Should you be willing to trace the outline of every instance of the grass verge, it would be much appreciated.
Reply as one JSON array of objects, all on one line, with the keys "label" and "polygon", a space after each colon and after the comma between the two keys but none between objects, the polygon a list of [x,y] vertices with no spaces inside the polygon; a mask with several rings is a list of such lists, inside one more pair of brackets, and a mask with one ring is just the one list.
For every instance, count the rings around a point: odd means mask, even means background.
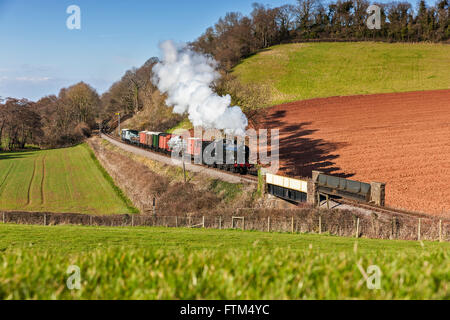
[{"label": "grass verge", "polygon": [[103,176],[105,180],[109,182],[114,191],[117,195],[126,205],[130,213],[134,213],[137,214],[141,212],[135,207],[134,206],[132,202],[118,186],[117,187],[114,181],[107,171],[105,170],[96,157],[93,151],[87,144],[83,144],[82,146],[86,149],[90,156],[90,157],[96,166]]}]

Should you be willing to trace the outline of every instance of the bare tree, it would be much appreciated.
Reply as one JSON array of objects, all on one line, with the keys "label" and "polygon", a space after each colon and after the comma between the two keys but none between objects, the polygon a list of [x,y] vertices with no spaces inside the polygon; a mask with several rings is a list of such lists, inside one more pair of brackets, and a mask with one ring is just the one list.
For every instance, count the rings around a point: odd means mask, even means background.
[{"label": "bare tree", "polygon": [[260,48],[265,48],[276,43],[278,34],[277,21],[278,9],[273,9],[267,8],[263,5],[255,3],[253,6],[253,10],[251,14],[253,25],[253,30],[255,38],[258,43]]},{"label": "bare tree", "polygon": [[41,127],[41,117],[34,109],[34,103],[31,102],[25,99],[18,100],[20,99],[7,98],[4,104],[0,105],[0,142],[6,142],[6,149],[11,150],[24,149],[27,143],[39,143],[43,133]]},{"label": "bare tree", "polygon": [[297,0],[298,3],[297,8],[297,15],[298,27],[299,29],[304,31],[308,31],[314,22],[314,17],[318,8],[319,8],[320,4],[320,0]]},{"label": "bare tree", "polygon": [[76,124],[85,123],[89,125],[93,124],[98,113],[100,105],[100,99],[96,91],[90,86],[83,82],[74,85],[65,90],[62,96],[63,104],[64,104],[68,114],[71,114]]},{"label": "bare tree", "polygon": [[276,18],[276,22],[278,26],[279,31],[281,40],[289,39],[290,35],[290,32],[296,29],[296,13],[297,13],[295,5],[284,5],[278,8],[277,7]]}]

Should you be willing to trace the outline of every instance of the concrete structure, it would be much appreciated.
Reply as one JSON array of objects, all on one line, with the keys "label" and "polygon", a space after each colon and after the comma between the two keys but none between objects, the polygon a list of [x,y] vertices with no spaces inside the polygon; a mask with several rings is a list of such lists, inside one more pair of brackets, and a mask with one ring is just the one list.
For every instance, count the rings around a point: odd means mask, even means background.
[{"label": "concrete structure", "polygon": [[307,202],[312,205],[317,206],[319,205],[319,200],[317,196],[317,186],[319,175],[324,173],[317,171],[312,171],[312,178],[308,183],[308,187]]},{"label": "concrete structure", "polygon": [[312,171],[312,179],[308,188],[308,202],[316,206],[319,204],[319,194],[329,199],[329,196],[336,196],[361,202],[365,202],[380,206],[385,206],[385,193],[386,183],[372,182],[370,184],[326,175],[319,171]]},{"label": "concrete structure", "polygon": [[370,202],[376,205],[381,206],[385,206],[385,191],[386,185],[385,183],[371,182],[371,197]]}]

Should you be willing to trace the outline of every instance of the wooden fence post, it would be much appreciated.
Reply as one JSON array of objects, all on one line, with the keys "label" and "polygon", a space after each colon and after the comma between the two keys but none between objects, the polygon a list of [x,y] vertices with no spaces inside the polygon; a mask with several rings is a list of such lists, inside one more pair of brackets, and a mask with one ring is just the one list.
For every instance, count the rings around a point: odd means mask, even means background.
[{"label": "wooden fence post", "polygon": [[45,212],[44,214],[44,226],[48,225],[47,224],[47,217]]},{"label": "wooden fence post", "polygon": [[177,229],[178,227],[178,218],[176,215],[175,220],[175,225]]},{"label": "wooden fence post", "polygon": [[202,223],[204,229],[205,227],[205,216],[202,217]]},{"label": "wooden fence post", "polygon": [[439,223],[439,242],[443,242],[442,226],[442,220],[440,220]]},{"label": "wooden fence post", "polygon": [[319,215],[319,234],[322,234],[322,220],[320,212]]},{"label": "wooden fence post", "polygon": [[271,219],[269,215],[268,220],[267,230],[270,234],[271,228]]},{"label": "wooden fence post", "polygon": [[419,217],[418,230],[418,241],[421,241],[421,223],[422,219],[420,218]]},{"label": "wooden fence post", "polygon": [[5,220],[6,222],[5,217],[5,212],[2,213],[2,218],[3,224],[5,224]]},{"label": "wooden fence post", "polygon": [[327,207],[328,211],[330,208],[330,206],[329,195],[326,195]]},{"label": "wooden fence post", "polygon": [[356,238],[359,238],[359,229],[360,223],[360,219],[358,216],[356,224]]},{"label": "wooden fence post", "polygon": [[392,225],[391,236],[392,234],[391,238],[396,239],[398,238],[398,223],[397,218],[395,215],[392,220]]},{"label": "wooden fence post", "polygon": [[291,226],[291,233],[294,233],[294,217],[292,217]]},{"label": "wooden fence post", "polygon": [[182,156],[183,162],[183,169],[184,181],[185,185],[187,183],[186,168],[185,164],[184,151]]},{"label": "wooden fence post", "polygon": [[134,226],[134,215],[132,215],[131,218],[131,224],[133,228]]},{"label": "wooden fence post", "polygon": [[222,218],[223,217],[219,216],[219,230],[223,229],[222,228]]},{"label": "wooden fence post", "polygon": [[371,218],[371,222],[372,230],[374,237],[377,234],[375,226],[375,219],[374,214],[372,211]]},{"label": "wooden fence post", "polygon": [[247,230],[246,229],[245,221],[245,217],[244,216],[242,220],[243,226],[243,231]]}]

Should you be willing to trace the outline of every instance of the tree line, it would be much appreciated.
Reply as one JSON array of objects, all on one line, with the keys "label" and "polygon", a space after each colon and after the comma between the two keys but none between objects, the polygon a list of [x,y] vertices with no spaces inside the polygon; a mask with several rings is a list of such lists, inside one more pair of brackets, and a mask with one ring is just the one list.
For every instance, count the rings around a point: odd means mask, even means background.
[{"label": "tree line", "polygon": [[68,88],[62,88],[57,96],[53,95],[45,97],[36,102],[23,99],[8,98],[0,100],[0,150],[7,150],[11,151],[23,149],[28,145],[33,145],[42,148],[51,148],[71,146],[82,141],[86,137],[90,135],[91,129],[95,127],[97,119],[101,111],[100,97],[95,90],[87,84],[81,82]]},{"label": "tree line", "polygon": [[[257,3],[253,4],[253,10],[248,17],[238,12],[228,13],[213,26],[207,29],[192,45],[196,50],[213,55],[221,64],[224,69],[228,70],[237,64],[241,59],[249,56],[260,50],[276,44],[316,40],[323,40],[330,41],[369,40],[395,42],[418,42],[422,41],[443,42],[450,40],[450,30],[449,21],[450,11],[449,0],[438,0],[434,6],[428,7],[424,0],[420,1],[415,12],[409,2],[374,3],[364,0],[352,0],[331,2],[325,5],[319,0],[298,0],[296,5],[289,5],[273,8]],[[366,11],[371,4],[377,4],[381,9],[381,30],[371,30],[367,27],[366,23],[370,15]]]}]

